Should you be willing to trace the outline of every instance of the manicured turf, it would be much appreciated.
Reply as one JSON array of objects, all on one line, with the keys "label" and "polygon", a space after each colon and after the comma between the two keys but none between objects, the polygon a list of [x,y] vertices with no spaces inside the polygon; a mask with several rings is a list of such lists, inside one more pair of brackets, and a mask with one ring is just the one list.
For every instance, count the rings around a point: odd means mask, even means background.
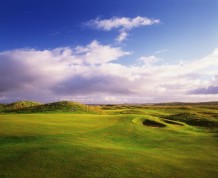
[{"label": "manicured turf", "polygon": [[[178,109],[173,110],[141,109],[139,114],[124,114],[126,110],[107,110],[108,115],[86,114],[65,114],[61,113],[51,114],[0,114],[0,178],[12,177],[13,178],[34,178],[59,177],[63,178],[72,177],[108,177],[112,178],[121,177],[149,178],[150,177],[167,178],[171,177],[184,178],[194,177],[199,178],[212,178],[218,176],[218,138],[216,128],[213,128],[193,126],[179,120],[172,121],[170,117],[166,118],[161,118],[160,116],[178,114]],[[152,124],[157,123],[164,125],[164,127],[157,127],[143,125],[144,120],[152,120]],[[216,122],[216,116],[210,119]],[[215,109],[212,113],[216,115]]]}]

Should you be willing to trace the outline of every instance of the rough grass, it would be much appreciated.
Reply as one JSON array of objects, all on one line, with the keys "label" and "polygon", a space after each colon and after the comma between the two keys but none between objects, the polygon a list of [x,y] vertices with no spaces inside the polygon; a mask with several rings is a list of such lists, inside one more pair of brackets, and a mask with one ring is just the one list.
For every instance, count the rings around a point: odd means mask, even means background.
[{"label": "rough grass", "polygon": [[8,111],[12,110],[16,110],[18,109],[32,107],[42,105],[42,104],[38,102],[26,101],[19,101],[17,102],[16,102],[5,105],[5,109]]},{"label": "rough grass", "polygon": [[165,116],[165,118],[178,121],[185,122],[187,124],[195,126],[208,127],[218,127],[218,121],[217,123],[215,119],[210,119],[204,116],[198,115],[200,114],[189,113],[183,112],[185,113],[181,113],[173,115]]},{"label": "rough grass", "polygon": [[[168,116],[176,115],[180,113],[187,113],[187,110],[172,106],[167,107],[143,107],[128,108],[123,107],[118,109],[114,107],[105,109],[106,114],[67,114],[63,113],[49,114],[0,114],[0,178],[21,178],[62,177],[66,178],[71,177],[88,177],[92,178],[99,177],[118,178],[122,177],[153,178],[164,178],[168,177],[189,178],[195,177],[202,178],[210,178],[218,176],[218,154],[217,150],[218,144],[218,140],[216,126],[206,126],[206,131],[203,126],[190,125],[184,120],[172,120],[162,118]],[[199,106],[191,106],[188,112],[202,117],[196,117],[199,119],[205,119],[217,122],[216,110],[211,110],[207,108],[199,109]],[[143,125],[144,120],[148,120],[158,123],[164,124],[166,126],[162,128],[147,127]],[[130,110],[134,109],[142,111],[138,114],[133,112],[132,114],[120,114],[121,111]],[[174,124],[180,122],[183,126]]]},{"label": "rough grass", "polygon": [[0,111],[1,113],[4,109],[5,111],[5,106],[7,105],[3,104],[0,104]]},{"label": "rough grass", "polygon": [[64,101],[52,103],[45,104],[41,104],[34,102],[25,101],[22,101],[14,103],[7,105],[6,104],[6,108],[1,112],[10,113],[49,113],[62,112],[81,113],[93,113],[97,114],[98,113],[102,113],[101,109],[99,107],[95,106],[90,106],[83,104],[75,102]]}]

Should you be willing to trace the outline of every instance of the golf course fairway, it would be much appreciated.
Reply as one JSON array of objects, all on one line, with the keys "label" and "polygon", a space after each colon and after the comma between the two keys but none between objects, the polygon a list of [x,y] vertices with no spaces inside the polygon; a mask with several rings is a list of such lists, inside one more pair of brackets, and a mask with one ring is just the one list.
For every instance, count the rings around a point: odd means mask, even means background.
[{"label": "golf course fairway", "polygon": [[[100,177],[116,178],[121,177],[150,178],[168,178],[172,177],[183,178],[214,178],[218,176],[218,140],[216,128],[210,129],[191,125],[175,120],[170,120],[166,117],[162,119],[156,116],[161,113],[167,115],[165,111],[161,111],[149,109],[140,111],[146,113],[134,114],[135,109],[129,110],[112,110],[107,110],[105,114],[83,114],[61,113],[44,113],[24,114],[8,113],[0,115],[0,178],[51,178],[60,177],[64,178],[73,177],[87,177],[91,178]],[[147,118],[151,122],[144,122]],[[169,110],[171,113],[175,111]],[[128,111],[133,113],[128,114]]]}]

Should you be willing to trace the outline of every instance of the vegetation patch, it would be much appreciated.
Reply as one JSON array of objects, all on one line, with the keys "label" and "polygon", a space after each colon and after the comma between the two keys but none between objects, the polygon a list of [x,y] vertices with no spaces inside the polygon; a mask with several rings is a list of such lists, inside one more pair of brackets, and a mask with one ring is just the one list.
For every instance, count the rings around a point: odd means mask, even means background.
[{"label": "vegetation patch", "polygon": [[1,104],[0,105],[0,112],[4,110],[5,110],[5,106],[7,105]]},{"label": "vegetation patch", "polygon": [[185,122],[185,123],[193,126],[210,127],[217,127],[218,125],[218,124],[215,120],[204,117],[203,117],[200,115],[199,115],[192,113],[180,113],[178,114],[166,116],[161,116],[164,117],[166,119],[179,121],[181,122]]},{"label": "vegetation patch", "polygon": [[[63,101],[61,102],[57,102],[53,103],[43,104],[32,103],[28,105],[23,105],[27,102],[21,102],[14,104],[15,103],[10,104],[4,112],[15,113],[38,113],[63,112],[82,113],[93,113],[97,114],[102,113],[101,109],[97,106],[90,106],[83,104],[75,102]],[[16,104],[16,108],[15,106]],[[17,107],[18,106],[20,107]]]},{"label": "vegetation patch", "polygon": [[24,110],[28,108],[34,107],[42,105],[42,103],[29,101],[17,101],[19,102],[15,102],[8,104],[0,104],[0,112],[15,112],[23,109]]},{"label": "vegetation patch", "polygon": [[15,110],[18,109],[31,107],[36,106],[42,105],[42,104],[38,102],[26,101],[20,101],[12,103],[11,103],[5,106],[5,109],[9,111],[11,110]]}]

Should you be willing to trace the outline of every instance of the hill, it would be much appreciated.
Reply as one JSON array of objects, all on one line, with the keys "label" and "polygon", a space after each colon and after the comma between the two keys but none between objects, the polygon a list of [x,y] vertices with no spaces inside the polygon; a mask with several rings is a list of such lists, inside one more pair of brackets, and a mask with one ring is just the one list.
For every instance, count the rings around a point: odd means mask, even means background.
[{"label": "hill", "polygon": [[158,105],[162,106],[160,105],[169,106],[178,106],[189,105],[194,106],[192,105],[197,106],[195,105],[202,106],[200,105],[206,106],[204,105],[211,106],[218,105],[218,101],[211,101],[207,102],[198,102],[194,103],[182,102],[176,102],[162,103],[157,103],[152,105]]},{"label": "hill", "polygon": [[[23,102],[19,102],[19,104],[16,103],[16,104],[13,103],[9,105],[7,105],[8,109],[4,111],[6,112],[25,113],[38,113],[57,112],[64,112],[83,113],[101,113],[101,111],[98,107],[90,106],[83,104],[75,102],[63,101],[59,102],[57,102],[45,104],[41,104],[33,102],[30,102],[28,107],[26,104],[25,107],[20,103],[24,103]],[[21,107],[18,107],[19,106]]]},{"label": "hill", "polygon": [[4,110],[6,105],[4,104],[0,104],[0,112]]},{"label": "hill", "polygon": [[30,107],[42,105],[42,104],[38,102],[26,101],[19,101],[17,102],[11,103],[7,105],[5,105],[5,110],[13,110],[25,108],[29,108]]}]

